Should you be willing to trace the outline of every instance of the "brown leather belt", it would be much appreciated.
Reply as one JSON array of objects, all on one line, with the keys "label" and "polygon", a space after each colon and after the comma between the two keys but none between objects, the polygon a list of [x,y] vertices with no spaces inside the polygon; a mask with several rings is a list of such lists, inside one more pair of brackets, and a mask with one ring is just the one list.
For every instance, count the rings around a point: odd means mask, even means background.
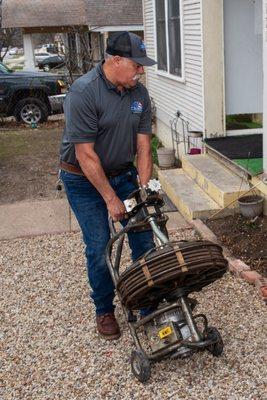
[{"label": "brown leather belt", "polygon": [[[78,175],[85,176],[82,170],[78,167],[72,164],[67,163],[63,161],[60,161],[60,169]],[[109,178],[117,176],[133,167],[133,165],[134,164],[130,163],[128,165],[118,170],[116,170],[105,172],[106,176]]]},{"label": "brown leather belt", "polygon": [[78,175],[85,176],[83,172],[80,168],[75,166],[75,165],[67,163],[63,161],[60,161],[60,169],[61,169],[68,172]]}]

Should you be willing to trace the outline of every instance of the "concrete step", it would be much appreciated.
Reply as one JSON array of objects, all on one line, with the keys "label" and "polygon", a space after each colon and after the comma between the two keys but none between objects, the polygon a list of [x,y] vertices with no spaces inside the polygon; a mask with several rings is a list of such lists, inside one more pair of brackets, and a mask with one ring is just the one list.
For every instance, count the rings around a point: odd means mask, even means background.
[{"label": "concrete step", "polygon": [[[243,194],[249,189],[248,183],[242,178],[236,175],[212,157],[206,154],[202,154],[200,155],[187,155],[182,158],[182,167],[186,174],[196,182],[200,187],[203,190],[222,207],[226,206]],[[238,206],[236,202],[230,205],[230,208],[237,208]]]},{"label": "concrete step", "polygon": [[[162,188],[184,217],[188,220],[197,219],[195,218],[205,219],[209,218],[222,208],[213,200],[199,187],[197,183],[192,180],[182,169],[173,169],[169,170],[159,170],[158,173],[159,178]],[[227,215],[232,214],[234,210],[224,209],[218,216],[218,218]]]}]

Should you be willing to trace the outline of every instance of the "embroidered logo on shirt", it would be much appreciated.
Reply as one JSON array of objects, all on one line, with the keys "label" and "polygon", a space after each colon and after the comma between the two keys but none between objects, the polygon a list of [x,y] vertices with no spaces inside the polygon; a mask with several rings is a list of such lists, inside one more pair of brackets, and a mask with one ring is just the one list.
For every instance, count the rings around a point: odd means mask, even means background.
[{"label": "embroidered logo on shirt", "polygon": [[131,108],[132,113],[142,113],[143,109],[143,105],[142,103],[138,101],[134,101],[133,103],[132,101]]}]

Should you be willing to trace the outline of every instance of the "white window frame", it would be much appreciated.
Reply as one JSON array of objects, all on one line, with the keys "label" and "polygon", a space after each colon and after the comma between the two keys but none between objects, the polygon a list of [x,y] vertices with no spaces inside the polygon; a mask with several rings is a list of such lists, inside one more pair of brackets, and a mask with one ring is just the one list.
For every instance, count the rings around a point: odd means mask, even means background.
[{"label": "white window frame", "polygon": [[[184,62],[184,43],[183,20],[183,0],[179,0],[180,18],[180,29],[181,51],[181,75],[180,77],[169,72],[169,45],[167,45],[167,67],[168,71],[158,69],[158,65],[156,63],[156,71],[158,75],[177,81],[185,83]],[[157,32],[156,9],[156,0],[153,1],[154,15],[154,46],[156,59],[157,61]],[[165,6],[165,17],[166,39],[167,43],[169,43],[168,20],[168,0],[164,0]]]}]

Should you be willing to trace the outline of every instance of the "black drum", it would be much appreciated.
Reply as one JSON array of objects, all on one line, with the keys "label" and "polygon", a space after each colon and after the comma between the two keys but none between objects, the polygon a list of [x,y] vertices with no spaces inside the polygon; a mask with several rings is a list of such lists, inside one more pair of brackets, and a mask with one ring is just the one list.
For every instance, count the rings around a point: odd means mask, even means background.
[{"label": "black drum", "polygon": [[228,262],[223,255],[222,248],[218,245],[208,241],[193,241],[171,242],[154,249],[140,258],[124,271],[120,276],[117,285],[117,289],[120,294],[122,302],[125,306],[132,310],[150,306],[163,299],[167,295],[178,288],[182,288],[185,294],[200,290],[223,276],[227,269]]}]

